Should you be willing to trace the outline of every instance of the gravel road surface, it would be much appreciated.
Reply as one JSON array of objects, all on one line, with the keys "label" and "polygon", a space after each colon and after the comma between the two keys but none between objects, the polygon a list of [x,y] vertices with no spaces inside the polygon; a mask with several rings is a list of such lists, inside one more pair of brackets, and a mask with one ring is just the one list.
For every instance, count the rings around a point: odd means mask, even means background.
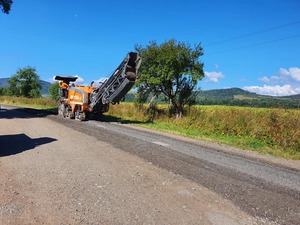
[{"label": "gravel road surface", "polygon": [[0,224],[205,224],[300,224],[300,162],[277,159],[218,145],[136,128],[126,125],[97,121],[82,122],[65,119],[38,111],[21,109],[2,105],[0,115]]}]

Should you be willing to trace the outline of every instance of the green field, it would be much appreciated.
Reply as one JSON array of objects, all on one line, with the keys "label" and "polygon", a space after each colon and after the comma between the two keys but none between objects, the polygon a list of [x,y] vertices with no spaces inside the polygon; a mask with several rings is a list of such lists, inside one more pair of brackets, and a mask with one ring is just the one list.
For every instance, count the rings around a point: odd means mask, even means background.
[{"label": "green field", "polygon": [[[262,154],[266,154],[289,159],[300,160],[300,110],[294,109],[260,108],[229,106],[194,106],[186,110],[189,112],[181,119],[177,119],[173,117],[169,117],[167,111],[167,105],[158,105],[156,110],[146,113],[146,106],[139,109],[132,103],[122,103],[119,105],[111,105],[108,113],[106,113],[106,119],[110,121],[116,121],[129,124],[181,135],[198,139],[213,141],[244,149],[256,151]],[[0,104],[16,105],[21,106],[43,109],[56,109],[57,105],[55,101],[46,98],[30,99],[19,97],[8,97],[0,96]]]}]

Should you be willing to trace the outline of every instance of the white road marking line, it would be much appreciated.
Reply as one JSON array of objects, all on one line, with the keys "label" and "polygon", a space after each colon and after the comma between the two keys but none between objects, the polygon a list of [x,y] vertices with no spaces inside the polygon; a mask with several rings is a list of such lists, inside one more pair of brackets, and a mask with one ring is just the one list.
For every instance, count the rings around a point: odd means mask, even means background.
[{"label": "white road marking line", "polygon": [[151,142],[158,145],[165,146],[165,147],[170,145],[168,144],[163,142],[155,141],[153,142]]},{"label": "white road marking line", "polygon": [[107,128],[105,126],[101,125],[97,125],[97,127],[103,128]]}]

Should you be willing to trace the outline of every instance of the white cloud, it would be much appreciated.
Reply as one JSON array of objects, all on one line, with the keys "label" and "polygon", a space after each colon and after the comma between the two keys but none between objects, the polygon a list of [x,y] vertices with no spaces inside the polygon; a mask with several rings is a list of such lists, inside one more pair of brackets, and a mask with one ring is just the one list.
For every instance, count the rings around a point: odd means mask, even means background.
[{"label": "white cloud", "polygon": [[280,68],[280,74],[284,75],[288,77],[290,77],[294,80],[298,82],[300,82],[300,68],[297,67],[293,67],[288,69],[282,68]]},{"label": "white cloud", "polygon": [[269,81],[271,80],[267,77],[265,76],[261,78],[258,79],[261,81],[265,83],[271,82]]},{"label": "white cloud", "polygon": [[270,80],[277,82],[283,80],[285,80],[285,78],[281,76],[272,76],[271,75]]},{"label": "white cloud", "polygon": [[77,81],[76,79],[75,84],[80,85],[85,85],[84,79],[81,77],[77,75],[74,76],[77,77]]},{"label": "white cloud", "polygon": [[264,95],[281,96],[300,94],[300,68],[296,67],[292,67],[287,69],[283,68],[280,68],[278,72],[274,75],[269,76],[271,77],[266,76],[260,77],[259,80],[266,84],[262,85],[264,86],[247,86],[243,88],[243,89],[260,94]]},{"label": "white cloud", "polygon": [[100,86],[108,80],[108,78],[101,78],[97,80],[94,80],[94,85],[96,86]]},{"label": "white cloud", "polygon": [[56,79],[55,81],[55,76],[51,77],[53,78],[48,78],[48,82],[49,82],[53,84],[54,83],[58,81]]},{"label": "white cloud", "polygon": [[300,94],[300,88],[294,88],[290,85],[282,85],[284,86],[277,85],[273,86],[265,85],[263,86],[247,86],[242,89],[244,89],[248,91],[263,95],[280,96],[286,96],[291,95]]},{"label": "white cloud", "polygon": [[205,72],[205,77],[208,78],[208,82],[212,82],[216,83],[220,81],[218,80],[221,79],[225,77],[222,72],[217,72],[213,71],[211,72]]},{"label": "white cloud", "polygon": [[288,76],[289,73],[287,69],[283,68],[280,68],[279,71],[279,73],[283,75]]}]

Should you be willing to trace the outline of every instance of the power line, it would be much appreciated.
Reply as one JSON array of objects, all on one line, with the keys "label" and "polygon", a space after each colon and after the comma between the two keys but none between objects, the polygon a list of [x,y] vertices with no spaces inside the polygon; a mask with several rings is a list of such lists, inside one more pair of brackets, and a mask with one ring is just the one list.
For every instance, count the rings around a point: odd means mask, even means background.
[{"label": "power line", "polygon": [[204,55],[209,55],[221,53],[224,53],[237,50],[248,48],[250,47],[262,45],[274,42],[276,42],[288,39],[300,37],[300,34],[296,35],[291,36],[278,39],[268,41],[254,44],[249,45],[235,48],[230,49],[221,51],[218,51],[206,54]]},{"label": "power line", "polygon": [[299,21],[296,21],[280,25],[262,30],[247,34],[246,34],[239,36],[227,39],[226,39],[209,44],[205,45],[206,47],[208,46],[212,46],[228,42],[241,39],[244,38],[253,36],[264,33],[274,30],[280,29],[286,27],[298,24],[300,23],[300,19]]}]

